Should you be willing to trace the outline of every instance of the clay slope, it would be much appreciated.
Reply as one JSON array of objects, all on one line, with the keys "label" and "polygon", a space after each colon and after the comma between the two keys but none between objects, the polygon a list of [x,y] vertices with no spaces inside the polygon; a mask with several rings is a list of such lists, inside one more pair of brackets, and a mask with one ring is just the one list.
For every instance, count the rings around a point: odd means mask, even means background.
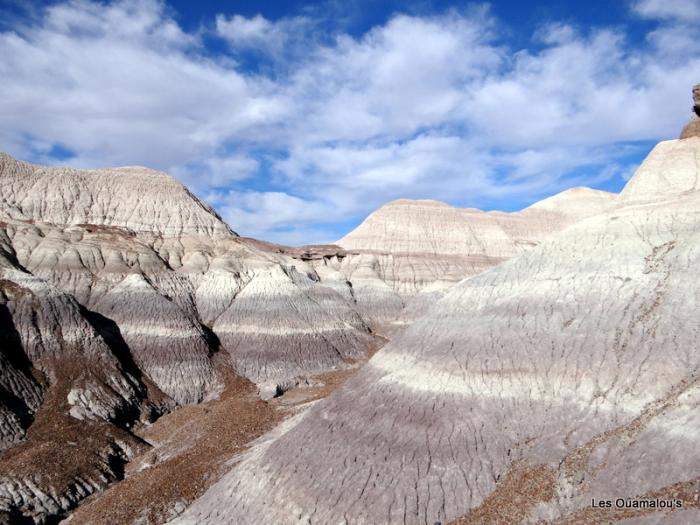
[{"label": "clay slope", "polygon": [[582,219],[600,213],[614,205],[616,194],[586,188],[572,188],[516,213],[486,212],[476,209],[459,209],[438,201],[422,200],[398,200],[385,205],[370,215],[361,225],[337,242],[344,252],[335,258],[327,257],[313,265],[326,280],[347,280],[352,283],[354,298],[368,317],[385,330],[388,324],[410,324],[448,287],[465,278],[485,271],[535,246],[547,237]]},{"label": "clay slope", "polygon": [[142,167],[128,167],[93,170],[81,170],[34,165],[16,160],[4,153],[0,153],[0,172],[3,176],[0,191],[3,215],[13,219],[68,225],[85,224],[122,227],[135,232],[165,235],[200,234],[211,237],[227,237],[234,234],[210,207],[193,197],[185,187],[165,173]]},{"label": "clay slope", "polygon": [[18,267],[10,254],[0,248],[0,415],[0,446],[5,452],[0,455],[0,523],[44,522],[47,517],[60,513],[119,477],[120,467],[141,448],[140,440],[124,431],[142,415],[147,418],[153,407],[147,400],[147,388],[128,359],[108,344],[74,298]]},{"label": "clay slope", "polygon": [[[217,215],[168,175],[143,168],[76,170],[31,165],[0,154],[0,320],[2,327],[0,386],[0,450],[10,448],[0,459],[0,516],[21,516],[39,522],[64,513],[81,499],[119,477],[119,464],[129,459],[142,443],[129,432],[131,425],[145,423],[178,406],[216,398],[224,386],[213,357],[224,352],[236,373],[256,383],[263,396],[270,396],[324,371],[352,367],[366,357],[373,339],[366,324],[348,299],[333,289],[319,284],[320,279],[311,267],[282,254],[271,254],[243,243]],[[37,457],[76,441],[73,430],[94,428],[98,437],[81,451],[86,464],[75,465],[45,462],[42,476],[36,473]],[[50,425],[67,433],[48,438]]]},{"label": "clay slope", "polygon": [[[578,223],[512,259],[453,287],[432,310],[380,351],[340,389],[308,411],[295,426],[275,440],[257,447],[173,524],[252,523],[384,523],[423,524],[446,523],[461,517],[463,523],[692,523],[700,520],[700,435],[700,368],[698,311],[700,290],[695,270],[700,263],[699,137],[657,145],[627,186],[616,208]],[[655,500],[655,507],[632,505],[623,509],[591,507],[591,499]]]},{"label": "clay slope", "polygon": [[[315,286],[319,279],[310,267],[283,255],[266,253],[244,244],[213,212],[167,174],[139,168],[125,168],[85,171],[35,166],[5,157],[0,158],[3,203],[1,210],[8,247],[23,268],[75,297],[82,305],[115,322],[134,357],[164,392],[180,403],[199,402],[216,383],[206,355],[221,346],[230,351],[237,368],[254,381],[278,380],[343,364],[343,359],[359,357],[366,342],[367,327],[344,298],[328,289]],[[247,354],[263,348],[275,366],[249,364]],[[296,344],[311,349],[308,356],[284,350],[291,334]],[[283,344],[271,337],[270,322],[286,327]],[[251,342],[250,332],[259,333],[262,337]],[[282,316],[275,308],[286,310]]]}]

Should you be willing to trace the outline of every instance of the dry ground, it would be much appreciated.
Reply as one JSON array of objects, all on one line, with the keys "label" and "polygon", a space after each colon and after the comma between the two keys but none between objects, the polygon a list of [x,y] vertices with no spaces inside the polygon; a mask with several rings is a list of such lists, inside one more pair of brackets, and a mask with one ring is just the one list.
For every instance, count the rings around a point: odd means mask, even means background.
[{"label": "dry ground", "polygon": [[[125,479],[86,500],[70,517],[69,524],[111,525],[118,523],[160,524],[174,517],[224,474],[232,457],[245,450],[250,442],[270,430],[284,419],[298,411],[300,405],[325,397],[357,371],[358,367],[321,374],[316,377],[323,385],[314,387],[295,388],[268,402],[260,400],[252,383],[234,373],[228,365],[221,364],[218,369],[224,381],[224,389],[218,399],[200,404],[180,408],[162,417],[150,426],[136,429],[135,433],[153,446],[126,465]],[[377,339],[377,345],[383,344],[384,340]]]}]

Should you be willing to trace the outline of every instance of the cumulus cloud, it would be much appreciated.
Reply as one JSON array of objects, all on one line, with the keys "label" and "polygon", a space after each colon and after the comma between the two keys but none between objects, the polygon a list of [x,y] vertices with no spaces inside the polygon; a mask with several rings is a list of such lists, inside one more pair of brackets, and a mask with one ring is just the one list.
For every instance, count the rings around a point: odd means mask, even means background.
[{"label": "cumulus cloud", "polygon": [[688,22],[695,22],[700,20],[700,3],[696,0],[640,0],[634,4],[634,9],[641,17],[656,19],[667,19],[678,20]]},{"label": "cumulus cloud", "polygon": [[332,217],[336,211],[331,203],[318,201],[312,202],[284,192],[262,192],[250,191],[231,191],[217,196],[216,200],[221,203],[219,207],[224,218],[231,224],[235,224],[238,229],[246,235],[265,239],[287,244],[302,244],[306,242],[299,233],[314,231],[314,224],[320,222],[319,217]]},{"label": "cumulus cloud", "polygon": [[285,48],[289,53],[289,46],[297,46],[311,37],[310,33],[313,28],[313,21],[307,17],[286,17],[273,22],[258,14],[249,18],[239,15],[227,16],[218,14],[215,21],[215,31],[217,35],[227,41],[234,49],[255,50],[262,53],[284,54]]},{"label": "cumulus cloud", "polygon": [[310,59],[302,63],[289,82],[286,95],[301,103],[300,107],[307,118],[296,122],[295,128],[303,128],[303,135],[294,134],[308,142],[336,140],[363,140],[380,136],[403,137],[429,127],[443,126],[459,120],[459,110],[468,86],[480,83],[488,72],[499,66],[503,51],[489,43],[489,20],[483,11],[473,13],[473,19],[454,14],[430,18],[421,18],[402,15],[394,17],[383,26],[375,28],[358,40],[342,34],[334,46],[320,48],[310,55]]},{"label": "cumulus cloud", "polygon": [[126,1],[107,5],[78,1],[46,7],[40,22],[0,34],[0,75],[3,79],[0,106],[3,122],[0,132],[2,146],[23,157],[30,157],[34,149],[46,143],[61,143],[77,154],[74,164],[143,164],[167,168],[208,156],[224,142],[252,125],[258,125],[280,113],[279,105],[260,82],[204,57],[196,36],[184,33],[168,14],[163,4],[153,1]]},{"label": "cumulus cloud", "polygon": [[268,20],[259,14],[253,17],[249,18],[238,15],[227,17],[219,14],[216,18],[216,30],[219,35],[227,39],[234,44],[251,45],[258,45],[270,39],[273,35],[284,39],[283,31]]},{"label": "cumulus cloud", "polygon": [[524,147],[549,146],[556,144],[603,144],[612,142],[650,139],[664,133],[674,134],[686,111],[685,106],[671,102],[687,98],[688,88],[700,69],[700,59],[690,56],[681,64],[668,68],[663,56],[653,53],[645,56],[627,48],[621,37],[611,31],[603,30],[589,35],[566,39],[535,54],[524,50],[514,56],[511,70],[504,75],[494,76],[474,90],[468,118],[487,134],[490,140],[503,145]]},{"label": "cumulus cloud", "polygon": [[[311,16],[278,19],[222,14],[198,32],[185,32],[163,2],[126,0],[103,4],[75,0],[45,7],[40,18],[21,21],[0,34],[0,148],[30,161],[50,159],[58,150],[75,154],[62,162],[83,166],[143,164],[170,171],[211,202],[238,232],[291,244],[332,240],[343,235],[339,225],[358,220],[388,200],[401,197],[442,199],[457,205],[517,207],[570,186],[624,179],[651,141],[675,136],[689,115],[689,88],[700,79],[700,31],[694,23],[698,2],[641,0],[633,4],[632,15],[659,20],[642,45],[633,47],[618,28],[580,28],[560,23],[544,25],[534,33],[532,49],[512,49],[500,37],[499,22],[483,7],[428,16],[397,15],[357,37],[337,31],[320,39],[321,24]],[[266,69],[244,67],[240,53],[260,53],[272,59]],[[210,53],[205,39],[212,34],[227,41],[226,52]]]},{"label": "cumulus cloud", "polygon": [[170,171],[189,187],[199,193],[210,193],[222,188],[228,188],[234,183],[247,180],[254,176],[260,165],[258,160],[246,154],[231,153],[224,156],[219,155],[193,161],[181,166],[176,166]]}]

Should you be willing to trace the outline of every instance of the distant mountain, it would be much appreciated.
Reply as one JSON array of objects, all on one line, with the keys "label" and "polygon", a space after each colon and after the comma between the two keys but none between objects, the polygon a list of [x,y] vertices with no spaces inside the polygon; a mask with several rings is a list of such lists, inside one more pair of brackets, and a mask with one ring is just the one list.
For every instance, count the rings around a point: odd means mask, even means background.
[{"label": "distant mountain", "polygon": [[354,297],[361,309],[382,331],[391,330],[392,326],[407,324],[419,316],[441,291],[465,278],[485,271],[535,246],[547,237],[584,218],[601,213],[615,204],[617,194],[586,188],[573,188],[546,199],[520,212],[508,213],[493,211],[487,212],[472,208],[460,209],[441,202],[429,200],[399,200],[388,203],[371,214],[354,230],[336,242],[346,253],[340,258],[327,257],[313,265],[323,278],[325,272],[335,271],[352,283]]}]

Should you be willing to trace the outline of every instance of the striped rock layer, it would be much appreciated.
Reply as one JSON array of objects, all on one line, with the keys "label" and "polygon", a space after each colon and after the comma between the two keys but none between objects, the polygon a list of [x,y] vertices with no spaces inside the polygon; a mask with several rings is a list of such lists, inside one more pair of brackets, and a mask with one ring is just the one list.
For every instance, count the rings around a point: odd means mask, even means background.
[{"label": "striped rock layer", "polygon": [[314,264],[320,276],[334,271],[352,283],[355,299],[367,316],[385,331],[392,332],[398,327],[411,323],[448,288],[463,279],[478,274],[536,246],[546,238],[587,217],[598,214],[614,205],[616,194],[582,187],[567,190],[516,213],[456,208],[442,202],[427,200],[400,200],[391,202],[372,213],[361,225],[336,243],[346,252],[343,257],[327,258]]},{"label": "striped rock layer", "polygon": [[[375,524],[494,523],[693,523],[700,520],[700,433],[700,324],[696,315],[700,305],[700,284],[696,277],[700,253],[700,137],[664,142],[655,147],[612,207],[547,238],[537,246],[451,288],[428,312],[370,359],[346,384],[250,451],[174,524],[331,523]],[[671,501],[671,507],[596,508],[591,501],[614,499]]]},{"label": "striped rock layer", "polygon": [[[0,153],[0,450],[8,450],[0,464],[0,518],[41,520],[60,514],[116,477],[113,466],[129,459],[137,446],[127,429],[136,422],[149,420],[180,405],[199,402],[217,396],[222,386],[214,363],[223,353],[238,373],[259,385],[262,395],[270,395],[308,375],[353,366],[367,356],[373,336],[354,304],[334,289],[319,284],[320,278],[309,265],[281,254],[271,254],[247,245],[209,208],[168,175],[143,168],[80,170],[35,166]],[[37,474],[34,451],[60,446],[61,437],[45,443],[38,438],[41,427],[72,428],[76,421],[96,431],[93,470],[81,473],[91,479]],[[50,422],[52,413],[67,417]]]}]

